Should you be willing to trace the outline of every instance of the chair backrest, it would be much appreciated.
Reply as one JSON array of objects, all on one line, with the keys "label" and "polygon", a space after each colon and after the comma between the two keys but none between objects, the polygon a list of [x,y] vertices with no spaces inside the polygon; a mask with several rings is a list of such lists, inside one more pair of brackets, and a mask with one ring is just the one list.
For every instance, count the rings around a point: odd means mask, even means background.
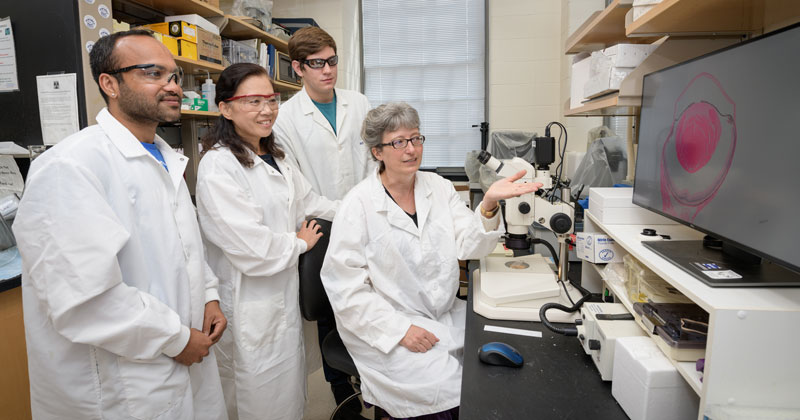
[{"label": "chair backrest", "polygon": [[320,231],[323,235],[312,249],[300,255],[298,266],[300,283],[299,284],[300,307],[302,316],[309,321],[315,321],[321,318],[333,318],[333,314],[329,300],[320,278],[320,272],[329,242],[332,222],[321,219],[314,219],[320,226]]}]

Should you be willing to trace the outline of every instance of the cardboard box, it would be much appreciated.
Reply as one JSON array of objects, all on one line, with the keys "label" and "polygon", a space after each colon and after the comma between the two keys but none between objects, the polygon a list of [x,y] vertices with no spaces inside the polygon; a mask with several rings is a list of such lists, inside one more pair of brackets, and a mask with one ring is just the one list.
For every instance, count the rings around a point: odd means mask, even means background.
[{"label": "cardboard box", "polygon": [[590,61],[589,54],[585,53],[576,55],[576,56],[573,60],[570,84],[570,108],[573,109],[580,107],[585,99],[584,92],[584,88],[590,77]]},{"label": "cardboard box", "polygon": [[612,67],[632,67],[634,68],[640,65],[644,60],[656,47],[655,45],[647,44],[618,44],[607,48],[602,51],[603,56],[610,61]]},{"label": "cardboard box", "polygon": [[183,97],[181,104],[181,109],[187,110],[200,111],[208,111],[208,102],[206,99],[198,98],[191,98]]},{"label": "cardboard box", "polygon": [[198,28],[197,32],[198,36],[197,47],[197,55],[200,60],[211,62],[217,64],[222,64],[223,53],[222,48],[222,40],[220,35],[214,34],[202,28]]},{"label": "cardboard box", "polygon": [[636,420],[663,420],[692,419],[697,417],[699,409],[699,397],[668,359],[659,349],[650,337],[621,337],[616,340],[612,380],[612,394],[629,417]]},{"label": "cardboard box", "polygon": [[601,223],[606,224],[647,225],[654,225],[677,224],[677,222],[638,206],[632,202],[633,188],[591,188],[589,194],[589,212],[597,218]]},{"label": "cardboard box", "polygon": [[622,257],[624,253],[621,247],[615,244],[614,239],[604,234],[589,232],[580,232],[576,234],[577,238],[576,253],[579,258],[589,262],[598,264],[607,263],[622,262]]},{"label": "cardboard box", "polygon": [[183,40],[197,44],[197,26],[181,21],[175,21],[173,22],[165,22],[149,24],[142,27],[144,27],[163,34],[172,36],[180,40]]},{"label": "cardboard box", "polygon": [[178,56],[193,60],[198,60],[198,51],[197,44],[183,39],[178,39],[178,48],[179,52]]}]

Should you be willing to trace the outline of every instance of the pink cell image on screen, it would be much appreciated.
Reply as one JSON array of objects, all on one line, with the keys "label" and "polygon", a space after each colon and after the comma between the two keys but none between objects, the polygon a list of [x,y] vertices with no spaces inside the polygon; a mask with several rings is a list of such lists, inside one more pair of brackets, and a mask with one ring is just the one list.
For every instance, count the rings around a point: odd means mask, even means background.
[{"label": "pink cell image on screen", "polygon": [[661,178],[662,209],[666,212],[691,222],[703,208],[713,200],[731,166],[735,150],[736,140],[736,128],[735,103],[727,94],[718,80],[709,73],[701,73],[691,80],[676,101],[674,109],[673,122],[668,136],[662,148],[661,162],[660,166]]}]

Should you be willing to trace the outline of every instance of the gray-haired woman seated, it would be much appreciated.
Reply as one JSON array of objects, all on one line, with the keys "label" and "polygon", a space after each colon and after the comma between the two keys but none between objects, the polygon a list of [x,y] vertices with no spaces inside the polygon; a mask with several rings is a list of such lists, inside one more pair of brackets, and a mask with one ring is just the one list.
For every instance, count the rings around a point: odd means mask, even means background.
[{"label": "gray-haired woman seated", "polygon": [[458,259],[475,259],[486,255],[494,249],[501,234],[497,201],[535,191],[540,184],[513,184],[523,173],[498,181],[489,188],[478,210],[472,212],[465,205],[450,182],[433,173],[419,171],[425,141],[417,111],[405,103],[388,103],[371,110],[364,121],[362,135],[373,159],[379,161],[379,169],[355,187],[344,199],[334,221],[327,255],[322,271],[322,279],[333,308],[340,334],[359,371],[365,401],[380,407],[394,418],[457,419],[460,398],[466,302],[456,299],[459,275]]}]

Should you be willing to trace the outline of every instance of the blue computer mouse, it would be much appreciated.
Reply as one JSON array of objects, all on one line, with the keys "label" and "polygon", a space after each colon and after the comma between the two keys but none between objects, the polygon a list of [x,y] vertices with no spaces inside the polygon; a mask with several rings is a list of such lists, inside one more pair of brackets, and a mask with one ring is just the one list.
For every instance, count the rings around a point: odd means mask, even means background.
[{"label": "blue computer mouse", "polygon": [[493,365],[515,367],[521,367],[523,364],[523,358],[518,351],[508,344],[500,342],[489,342],[480,347],[478,354],[480,361],[487,364]]}]

